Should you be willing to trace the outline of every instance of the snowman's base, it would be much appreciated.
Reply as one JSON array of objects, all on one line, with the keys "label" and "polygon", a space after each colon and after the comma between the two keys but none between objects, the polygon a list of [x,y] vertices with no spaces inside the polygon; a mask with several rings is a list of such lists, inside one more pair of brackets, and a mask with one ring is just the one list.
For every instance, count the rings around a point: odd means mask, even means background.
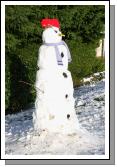
[{"label": "snowman's base", "polygon": [[42,130],[39,134],[38,136],[38,133],[32,135],[31,141],[32,145],[36,143],[34,142],[37,141],[36,145],[41,147],[41,153],[39,154],[62,155],[79,155],[89,153],[88,151],[92,150],[95,151],[95,149],[99,149],[98,145],[104,145],[103,140],[99,139],[98,137],[91,134],[87,131],[81,127],[80,126],[79,130],[75,133],[62,134],[61,132],[52,132],[54,133],[47,131],[49,130]]},{"label": "snowman's base", "polygon": [[34,130],[35,129],[40,131],[45,130],[46,130],[50,132],[65,134],[71,134],[76,132],[79,128],[78,120],[75,111],[74,107],[73,88],[73,83],[72,79],[71,74],[68,70],[62,69],[49,71],[44,69],[40,69],[37,73],[36,86],[37,90],[37,94],[35,104],[35,111],[33,115]]},{"label": "snowman's base", "polygon": [[62,123],[60,121],[59,123],[55,120],[51,120],[47,121],[46,119],[46,123],[44,125],[40,123],[40,121],[35,120],[34,125],[34,129],[37,133],[41,134],[43,132],[55,133],[66,134],[72,135],[76,133],[77,133],[77,132],[79,129],[79,124],[77,119],[75,120],[71,120],[73,121],[68,120]]}]

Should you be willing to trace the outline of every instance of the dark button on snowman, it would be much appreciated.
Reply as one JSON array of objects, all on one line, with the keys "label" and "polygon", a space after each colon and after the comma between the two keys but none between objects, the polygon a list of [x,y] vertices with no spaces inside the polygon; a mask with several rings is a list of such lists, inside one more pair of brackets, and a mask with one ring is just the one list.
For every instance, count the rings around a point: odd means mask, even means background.
[{"label": "dark button on snowman", "polygon": [[68,71],[68,62],[71,62],[71,56],[68,48],[67,45],[62,39],[63,34],[59,31],[60,26],[59,21],[56,19],[44,19],[41,21],[41,25],[44,29],[42,36],[43,43],[39,50],[38,62],[37,65],[39,68],[36,75],[36,83],[35,83],[37,94],[35,104],[35,111],[33,114],[33,118],[34,128],[37,130],[41,131],[46,130],[50,132],[57,132],[61,133],[68,134],[76,132],[79,127],[78,121],[76,116],[74,107],[73,88],[73,83],[70,71]]}]

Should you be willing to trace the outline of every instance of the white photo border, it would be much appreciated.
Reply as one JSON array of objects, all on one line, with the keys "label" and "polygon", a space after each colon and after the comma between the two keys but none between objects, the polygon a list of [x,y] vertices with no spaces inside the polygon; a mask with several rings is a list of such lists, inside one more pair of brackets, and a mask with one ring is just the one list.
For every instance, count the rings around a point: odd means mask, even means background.
[{"label": "white photo border", "polygon": [[[1,134],[2,138],[1,143],[1,158],[4,159],[108,159],[110,158],[109,151],[109,144],[110,146],[109,139],[109,1],[2,1],[1,4],[1,29],[1,74],[1,82],[2,80],[1,87],[1,105],[2,103],[1,110]],[[5,6],[7,5],[105,5],[105,56],[106,54],[105,61],[105,106],[105,151],[105,155],[5,155]]]}]

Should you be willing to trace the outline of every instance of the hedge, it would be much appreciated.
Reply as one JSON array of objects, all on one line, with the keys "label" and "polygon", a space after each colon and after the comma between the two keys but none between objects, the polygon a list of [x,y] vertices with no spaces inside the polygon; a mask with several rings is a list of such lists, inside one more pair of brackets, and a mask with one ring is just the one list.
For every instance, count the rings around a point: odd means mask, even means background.
[{"label": "hedge", "polygon": [[[74,85],[80,85],[80,80],[85,77],[95,72],[104,70],[104,61],[102,58],[98,59],[95,56],[95,49],[98,45],[99,38],[102,38],[102,34],[100,32],[104,31],[104,22],[105,18],[104,14],[105,10],[103,5],[79,6],[50,6],[52,5],[44,6],[24,6],[12,5],[14,6],[7,5],[5,12],[5,36],[6,40],[5,51],[5,102],[6,114],[10,113],[14,113],[23,109],[30,103],[34,103],[35,99],[35,90],[33,86],[35,81],[37,66],[38,49],[42,43],[42,29],[40,25],[41,19],[46,17],[51,18],[55,17],[59,19],[61,24],[61,28],[62,32],[66,35],[65,40],[69,47],[72,55],[72,62],[69,66],[69,70],[71,71],[73,77]],[[32,84],[32,86],[24,83],[18,81],[23,81]]]}]

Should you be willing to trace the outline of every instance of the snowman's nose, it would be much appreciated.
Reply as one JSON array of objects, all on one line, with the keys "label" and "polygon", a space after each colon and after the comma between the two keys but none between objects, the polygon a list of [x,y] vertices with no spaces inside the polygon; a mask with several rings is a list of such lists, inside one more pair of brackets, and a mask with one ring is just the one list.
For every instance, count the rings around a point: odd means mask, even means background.
[{"label": "snowman's nose", "polygon": [[61,36],[66,36],[64,34],[60,33],[60,34],[57,35]]}]

